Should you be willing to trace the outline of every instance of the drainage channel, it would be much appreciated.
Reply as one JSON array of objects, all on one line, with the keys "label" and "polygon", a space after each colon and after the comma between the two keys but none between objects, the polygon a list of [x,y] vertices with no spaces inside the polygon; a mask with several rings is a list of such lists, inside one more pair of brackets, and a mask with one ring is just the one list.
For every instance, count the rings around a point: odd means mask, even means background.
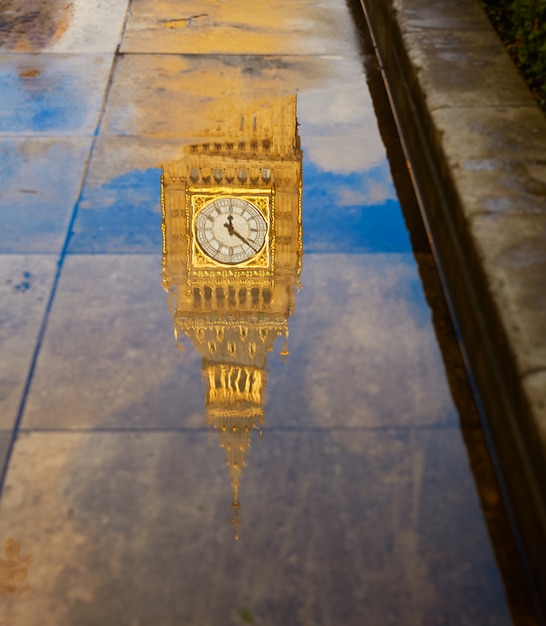
[{"label": "drainage channel", "polygon": [[[199,3],[198,9],[182,13],[176,3],[134,0],[125,14],[104,13],[101,3],[78,3],[38,19],[23,50],[16,34],[4,40],[5,102],[37,114],[0,119],[7,198],[35,217],[57,205],[58,213],[50,221],[22,220],[19,214],[5,212],[0,259],[5,274],[2,308],[18,325],[11,324],[8,361],[10,382],[23,398],[3,401],[4,485],[0,499],[0,540],[4,541],[5,589],[0,590],[0,622],[11,626],[97,624],[536,624],[522,566],[363,14],[342,2],[256,2],[252,13],[244,1]],[[61,216],[59,200],[50,202],[61,179],[65,189],[77,190]],[[93,30],[104,38],[94,48],[87,35]]]}]

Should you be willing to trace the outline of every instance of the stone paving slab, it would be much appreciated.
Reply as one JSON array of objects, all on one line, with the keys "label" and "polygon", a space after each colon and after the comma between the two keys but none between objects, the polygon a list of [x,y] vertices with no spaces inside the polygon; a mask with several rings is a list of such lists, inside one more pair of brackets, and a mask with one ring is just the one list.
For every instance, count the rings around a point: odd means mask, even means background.
[{"label": "stone paving slab", "polygon": [[[428,307],[421,288],[420,277],[411,254],[338,254],[305,255],[301,281],[302,289],[296,299],[296,311],[290,320],[289,353],[286,365],[272,369],[268,384],[268,424],[327,428],[342,427],[438,426],[455,424],[458,419],[444,373],[441,354],[438,350]],[[399,382],[395,388],[387,382],[387,371]]]},{"label": "stone paving slab", "polygon": [[465,343],[515,513],[519,523],[539,597],[546,600],[546,435],[545,368],[546,306],[544,298],[546,281],[546,122],[475,0],[391,0],[387,2],[363,0],[396,110],[442,270]]},{"label": "stone paving slab", "polygon": [[36,343],[57,267],[58,256],[30,255],[0,255],[0,266],[2,278],[0,285],[0,343],[2,347],[2,358],[0,362],[0,429],[9,429],[14,425],[22,398],[23,389],[27,380]]},{"label": "stone paving slab", "polygon": [[418,79],[422,90],[426,95],[427,108],[431,111],[438,109],[449,109],[469,107],[473,108],[499,106],[512,107],[529,105],[529,96],[524,81],[515,71],[506,71],[506,61],[504,48],[495,33],[491,31],[479,32],[463,30],[435,30],[427,28],[411,30],[405,33],[410,62],[419,69]]},{"label": "stone paving slab", "polygon": [[[279,338],[267,361],[267,384],[266,427],[301,428],[381,428],[391,426],[455,426],[459,420],[450,393],[427,304],[412,255],[309,254],[304,257],[301,292],[296,295],[296,313],[288,320],[290,353],[284,365],[278,354],[283,345]],[[26,429],[104,429],[205,428],[205,387],[201,377],[201,356],[189,340],[184,341],[185,351],[180,355],[173,340],[173,322],[161,284],[161,256],[103,255],[69,255],[66,259],[27,402],[22,427]],[[394,371],[399,382],[395,389],[388,386]]]},{"label": "stone paving slab", "polygon": [[96,129],[109,77],[112,59],[110,55],[12,54],[0,55],[0,90],[3,95],[0,105],[0,136],[78,136],[92,136]]},{"label": "stone paving slab", "polygon": [[247,0],[233,0],[228,3],[218,2],[214,0],[192,0],[181,3],[176,0],[137,0],[132,2],[130,15],[121,48],[121,52],[132,53],[241,54],[341,54],[350,53],[356,48],[357,34],[346,8],[342,4],[305,0],[295,3],[290,0],[281,0],[273,4],[267,0],[255,0],[250,10]]},{"label": "stone paving slab", "polygon": [[[204,139],[212,134],[217,127],[221,128],[240,119],[242,101],[246,108],[269,102],[273,93],[278,96],[293,94],[297,86],[308,81],[309,62],[295,57],[292,61],[277,57],[270,58],[254,57],[221,57],[131,54],[122,56],[117,60],[100,135],[142,135]],[[313,68],[317,73],[317,63]]]},{"label": "stone paving slab", "polygon": [[42,3],[30,2],[23,0],[9,0],[0,11],[0,52],[56,52],[85,54],[106,52],[113,53],[119,45],[129,0],[73,0],[69,2],[62,0],[51,0]]},{"label": "stone paving slab", "polygon": [[2,164],[0,175],[0,200],[2,207],[0,214],[0,253],[60,253],[65,241],[69,222],[77,201],[91,147],[92,138],[35,138],[0,139],[0,157]]},{"label": "stone paving slab", "polygon": [[[373,152],[384,149],[377,134],[372,104],[365,82],[365,74],[361,59],[357,56],[342,57],[264,56],[227,55],[221,56],[189,55],[132,54],[119,57],[115,69],[100,135],[140,135],[201,140],[214,137],[218,130],[232,125],[235,119],[237,128],[243,112],[271,103],[272,99],[298,93],[298,122],[318,125],[325,134],[334,134],[335,128],[351,126],[351,131],[359,135],[361,141],[373,142]],[[351,146],[350,156],[354,159],[361,158],[366,151],[358,151]]]},{"label": "stone paving slab", "polygon": [[489,288],[502,312],[502,328],[497,328],[500,340],[506,339],[521,380],[526,376],[540,370],[546,370],[546,286],[544,280],[546,276],[546,214],[542,215],[477,216],[468,221],[469,239],[475,248],[483,270],[489,281]]},{"label": "stone paving slab", "polygon": [[436,128],[442,133],[446,159],[453,184],[459,196],[465,199],[461,212],[453,217],[461,220],[460,225],[462,230],[464,221],[479,215],[538,215],[545,215],[546,191],[546,163],[542,157],[546,143],[546,129],[543,122],[544,117],[541,111],[528,103],[522,107],[503,107],[488,108],[481,106],[466,109],[448,108],[433,111],[432,115]]},{"label": "stone paving slab", "polygon": [[[476,35],[478,31],[487,37],[492,35],[490,26],[483,18],[483,12],[478,3],[473,1],[459,0],[448,1],[444,0],[392,0],[392,5],[396,12],[398,23],[402,32],[413,30],[422,32],[428,29],[435,31],[473,31]],[[385,2],[384,8],[391,6]]]},{"label": "stone paving slab", "polygon": [[157,255],[99,255],[95,256],[77,255],[67,257],[44,339],[24,418],[25,428],[110,428],[205,427],[204,412],[204,392],[201,381],[201,358],[191,352],[183,356],[178,353],[173,337],[173,325],[161,283],[161,256]]},{"label": "stone paving slab", "polygon": [[11,626],[120,624],[222,624],[240,626],[243,608],[256,623],[287,624],[466,624],[470,626],[508,626],[512,623],[459,430],[455,429],[404,429],[361,432],[268,433],[248,451],[241,486],[241,540],[236,543],[230,518],[231,490],[224,452],[210,433],[22,433],[17,440],[0,506],[0,536],[20,542],[21,555],[31,554],[32,563],[23,571],[29,593],[0,597],[0,619]]}]

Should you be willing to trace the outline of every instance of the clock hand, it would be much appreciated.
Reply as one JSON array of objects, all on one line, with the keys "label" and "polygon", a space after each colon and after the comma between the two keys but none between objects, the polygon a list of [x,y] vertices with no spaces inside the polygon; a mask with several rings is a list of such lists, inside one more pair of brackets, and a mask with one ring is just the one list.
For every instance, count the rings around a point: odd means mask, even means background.
[{"label": "clock hand", "polygon": [[232,231],[230,231],[230,235],[234,235],[249,246],[250,248],[256,252],[258,252],[258,250],[245,238],[241,235],[232,227]]},{"label": "clock hand", "polygon": [[224,224],[224,227],[226,227],[230,236],[233,236],[234,232],[235,232],[234,229],[232,222],[233,222],[233,216],[230,214],[227,219],[228,219],[228,222]]},{"label": "clock hand", "polygon": [[244,237],[237,232],[233,226],[233,217],[230,213],[227,218],[228,222],[224,224],[225,229],[226,227],[230,236],[236,235],[235,236],[249,246],[253,250],[257,253],[259,251]]}]

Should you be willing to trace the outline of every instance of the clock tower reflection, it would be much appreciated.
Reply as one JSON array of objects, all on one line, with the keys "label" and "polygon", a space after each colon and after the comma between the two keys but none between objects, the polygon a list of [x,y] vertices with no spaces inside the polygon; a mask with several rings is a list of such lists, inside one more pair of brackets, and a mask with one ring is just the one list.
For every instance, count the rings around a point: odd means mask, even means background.
[{"label": "clock tower reflection", "polygon": [[287,357],[288,320],[294,310],[296,289],[299,285],[303,254],[301,197],[302,193],[302,158],[296,120],[296,95],[272,99],[269,105],[249,107],[227,127],[215,130],[205,142],[186,146],[180,159],[164,165],[161,185],[163,248],[163,286],[167,292],[177,345],[182,349],[181,338],[186,335],[201,355],[207,422],[217,433],[220,444],[225,451],[231,480],[236,539],[239,527],[239,491],[246,454],[250,446],[252,431],[263,429],[267,377],[266,362],[277,338],[282,337],[281,356]]}]

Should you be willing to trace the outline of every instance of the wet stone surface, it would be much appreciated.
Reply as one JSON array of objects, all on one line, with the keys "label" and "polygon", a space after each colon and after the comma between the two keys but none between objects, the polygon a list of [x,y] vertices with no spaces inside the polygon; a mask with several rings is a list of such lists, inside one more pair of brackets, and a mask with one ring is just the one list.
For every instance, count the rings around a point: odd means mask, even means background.
[{"label": "wet stone surface", "polygon": [[74,52],[79,54],[109,52],[113,53],[118,45],[129,2],[121,0],[73,0],[69,2],[62,0],[53,0],[37,3],[26,0],[6,0],[0,9],[0,50],[13,53],[32,52]]},{"label": "wet stone surface", "polygon": [[0,175],[1,184],[0,199],[2,206],[0,217],[0,253],[60,253],[65,241],[69,222],[79,195],[92,138],[64,139],[27,138],[0,140],[0,157],[2,164]]},{"label": "wet stone surface", "polygon": [[9,429],[14,425],[22,395],[27,379],[39,331],[46,308],[56,269],[56,257],[50,256],[0,255],[1,278],[0,291],[2,305],[0,315],[0,338],[2,345],[2,358],[0,362],[0,428]]},{"label": "wet stone surface", "polygon": [[[546,265],[546,252],[543,243],[546,232],[546,215],[523,216],[484,216],[474,218],[471,223],[471,236],[479,241],[478,248],[485,266],[492,277],[491,288],[503,305],[503,321],[506,333],[518,344],[517,364],[522,377],[531,372],[546,369],[546,296],[542,287]],[[504,228],[499,228],[499,222],[504,222]]]},{"label": "wet stone surface", "polygon": [[428,110],[452,108],[499,106],[525,106],[529,104],[528,95],[524,88],[524,82],[515,68],[506,67],[502,44],[493,32],[477,33],[473,31],[452,32],[448,31],[430,31],[425,29],[421,32],[410,32],[407,36],[412,42],[412,61],[419,70],[422,88],[427,95]]},{"label": "wet stone surface", "polygon": [[[488,571],[487,538],[482,522],[472,513],[478,506],[459,433],[451,430],[402,430],[358,432],[266,432],[262,445],[251,450],[244,487],[241,492],[243,521],[240,542],[233,541],[233,529],[226,516],[230,506],[221,451],[208,433],[72,434],[36,433],[20,437],[2,505],[2,534],[15,535],[32,551],[33,563],[28,575],[34,587],[26,598],[10,602],[8,616],[16,623],[38,624],[45,611],[57,624],[90,624],[111,620],[121,624],[156,620],[163,623],[241,624],[240,612],[245,607],[257,622],[298,624],[361,623],[362,618],[374,623],[434,623],[440,616],[444,623],[509,624],[501,601],[501,582]],[[29,506],[43,492],[49,495],[40,507],[41,525],[33,524]],[[32,459],[40,453],[42,471],[34,473]],[[69,589],[67,602],[51,601]],[[385,589],[398,590],[387,602]],[[446,481],[454,486],[445,493]]]},{"label": "wet stone surface", "polygon": [[[179,2],[134,0],[124,29],[125,3],[53,4],[30,15],[28,4],[14,5],[1,27],[3,99],[0,110],[2,193],[0,337],[3,347],[0,363],[0,460],[10,457],[0,496],[0,566],[10,573],[9,587],[0,588],[0,623],[11,626],[120,624],[274,625],[509,625],[512,614],[527,617],[520,567],[432,256],[419,217],[403,158],[386,160],[397,140],[381,96],[369,94],[365,67],[378,67],[362,47],[344,2],[262,4],[202,2],[180,8]],[[88,34],[105,20],[110,23],[94,41]]]},{"label": "wet stone surface", "polygon": [[93,135],[98,121],[98,116],[107,85],[111,60],[105,55],[100,56],[82,55],[48,55],[18,54],[16,55],[0,55],[0,86],[3,96],[0,106],[0,135],[7,136],[13,135],[20,136],[44,135],[53,136],[86,136]]},{"label": "wet stone surface", "polygon": [[345,5],[334,2],[318,3],[311,0],[304,0],[295,4],[287,0],[282,0],[272,3],[262,0],[256,0],[250,12],[246,0],[235,0],[228,5],[210,0],[193,0],[182,5],[174,0],[141,0],[133,3],[121,49],[125,53],[187,53],[204,55],[209,54],[351,54],[358,44],[355,30]]},{"label": "wet stone surface", "polygon": [[458,191],[465,199],[464,218],[468,219],[478,215],[506,215],[518,216],[546,214],[546,159],[541,157],[546,139],[546,130],[542,127],[543,117],[539,110],[531,107],[519,108],[502,107],[494,110],[480,107],[467,110],[440,110],[434,112],[434,119],[443,134],[454,181]]},{"label": "wet stone surface", "polygon": [[479,3],[465,3],[457,1],[443,0],[393,0],[394,5],[399,13],[400,21],[404,31],[416,31],[423,32],[427,30],[442,31],[473,31],[476,38],[491,30]]},{"label": "wet stone surface", "polygon": [[[321,428],[374,428],[409,425],[415,426],[456,425],[457,421],[443,371],[441,356],[429,327],[429,314],[411,255],[338,255],[310,255],[306,258],[296,310],[290,322],[289,354],[285,365],[276,353],[269,356],[266,414],[266,427]],[[200,362],[189,340],[183,355],[177,354],[172,337],[172,322],[159,279],[161,263],[157,256],[116,255],[82,256],[68,257],[38,362],[23,422],[23,428],[202,428],[206,426]],[[396,388],[390,388],[392,378],[398,381]]]},{"label": "wet stone surface", "polygon": [[22,52],[40,50],[48,46],[56,39],[63,36],[73,15],[73,9],[72,5],[58,0],[40,5],[19,0],[8,0],[2,7],[0,15],[2,19],[0,30],[0,45],[5,49]]}]

